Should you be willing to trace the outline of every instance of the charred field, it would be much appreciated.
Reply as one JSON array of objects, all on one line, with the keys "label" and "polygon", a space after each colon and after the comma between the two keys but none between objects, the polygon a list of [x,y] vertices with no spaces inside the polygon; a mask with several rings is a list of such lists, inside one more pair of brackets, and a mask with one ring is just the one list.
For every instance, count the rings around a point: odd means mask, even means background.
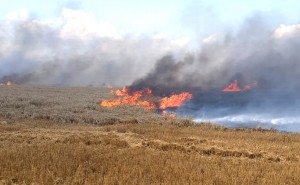
[{"label": "charred field", "polygon": [[300,135],[295,133],[279,132],[274,130],[256,129],[229,128],[209,123],[196,124],[190,118],[173,118],[160,116],[156,111],[134,106],[124,106],[109,108],[99,106],[98,101],[111,98],[110,88],[76,87],[17,86],[0,86],[0,184],[297,184],[300,180]]}]

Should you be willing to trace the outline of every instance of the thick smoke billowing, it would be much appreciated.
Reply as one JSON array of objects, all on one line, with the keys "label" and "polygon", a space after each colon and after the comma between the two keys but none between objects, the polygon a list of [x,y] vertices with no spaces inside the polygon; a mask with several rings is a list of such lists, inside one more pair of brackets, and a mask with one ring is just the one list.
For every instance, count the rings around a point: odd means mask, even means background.
[{"label": "thick smoke billowing", "polygon": [[300,81],[296,79],[300,78],[300,67],[299,62],[300,56],[298,49],[300,42],[299,34],[288,35],[280,37],[277,32],[264,26],[264,22],[250,20],[236,33],[226,35],[222,38],[213,40],[203,44],[200,52],[195,54],[191,54],[181,61],[176,61],[170,56],[166,56],[159,60],[154,69],[145,77],[134,82],[132,87],[145,86],[150,86],[162,88],[166,88],[165,92],[170,88],[174,89],[181,88],[188,90],[193,89],[205,90],[220,89],[234,79],[238,80],[243,84],[257,81],[260,90],[268,91],[268,93],[286,93],[292,95],[297,95],[300,88]]},{"label": "thick smoke billowing", "polygon": [[151,36],[121,36],[112,28],[108,25],[98,22],[92,14],[79,10],[63,9],[62,15],[58,20],[50,21],[43,21],[33,17],[18,18],[13,20],[4,20],[0,22],[0,82],[11,80],[18,84],[35,84],[81,86],[91,85],[100,86],[104,84],[108,84],[118,86],[129,84],[137,78],[142,76],[146,73],[153,67],[156,60],[165,54],[180,50],[180,46],[163,39],[154,38]]},{"label": "thick smoke billowing", "polygon": [[[83,20],[87,27],[97,25],[90,30],[78,27],[74,18],[91,17],[78,10],[65,10],[58,24],[43,22],[33,18],[27,18],[22,20],[4,21],[0,22],[0,82],[11,80],[19,84],[37,84],[81,86],[110,84],[119,86],[133,83],[130,88],[135,89],[149,88],[153,89],[154,94],[163,96],[175,92],[189,91],[193,93],[193,100],[177,111],[183,115],[187,115],[202,120],[210,120],[232,125],[276,127],[288,130],[296,129],[300,131],[298,119],[300,104],[300,55],[299,51],[300,41],[300,25],[272,27],[259,16],[255,16],[245,22],[238,31],[212,35],[200,43],[199,51],[187,53],[185,57],[179,60],[171,54],[184,52],[182,47],[166,40],[146,36],[142,37],[120,36],[112,29],[99,24],[95,21]],[[238,80],[240,87],[257,81],[257,86],[250,91],[237,93],[225,93],[220,91],[233,80]],[[294,126],[285,128],[286,123]]]},{"label": "thick smoke billowing", "polygon": [[[266,23],[255,17],[246,22],[238,32],[228,34],[221,38],[213,38],[203,44],[200,52],[191,55],[180,61],[174,60],[171,56],[167,56],[158,61],[154,69],[149,74],[133,83],[132,88],[151,87],[156,93],[161,94],[179,91],[192,91],[195,97],[184,107],[179,111],[184,115],[195,117],[200,121],[209,120],[223,123],[229,126],[252,126],[273,127],[292,131],[296,128],[300,131],[300,120],[297,119],[300,112],[300,106],[299,102],[300,94],[300,54],[298,50],[300,43],[300,30],[298,25],[288,26],[282,25],[280,28],[274,29],[269,28]],[[231,93],[220,92],[225,86],[234,80],[238,80],[241,87],[252,82],[257,82],[257,86],[248,92]],[[290,126],[283,126],[286,122]]]}]

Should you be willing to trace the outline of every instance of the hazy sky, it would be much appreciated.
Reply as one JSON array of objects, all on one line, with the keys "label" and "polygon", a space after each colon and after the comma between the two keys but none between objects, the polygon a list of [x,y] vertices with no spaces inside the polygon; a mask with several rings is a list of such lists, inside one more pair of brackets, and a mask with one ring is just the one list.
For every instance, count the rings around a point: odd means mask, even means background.
[{"label": "hazy sky", "polygon": [[47,0],[43,1],[37,0],[28,0],[24,1],[18,0],[5,0],[1,2],[0,16],[4,19],[10,17],[18,12],[27,12],[41,20],[45,20],[54,19],[61,16],[63,8],[78,9],[91,14],[100,22],[114,29],[121,34],[156,34],[160,37],[190,37],[194,36],[196,31],[198,36],[206,36],[227,28],[233,29],[243,22],[243,20],[255,13],[261,13],[274,16],[285,24],[298,23],[300,13],[299,9],[300,1],[294,0],[285,1],[279,0],[246,0],[242,1],[238,0],[168,0],[112,0],[89,0],[83,1],[59,0]]}]

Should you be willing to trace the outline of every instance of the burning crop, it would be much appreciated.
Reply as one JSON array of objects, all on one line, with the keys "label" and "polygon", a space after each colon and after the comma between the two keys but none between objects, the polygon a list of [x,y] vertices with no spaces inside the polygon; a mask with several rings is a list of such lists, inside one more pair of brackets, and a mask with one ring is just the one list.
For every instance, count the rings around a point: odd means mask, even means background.
[{"label": "burning crop", "polygon": [[110,92],[116,96],[116,98],[112,100],[103,100],[98,103],[100,106],[105,107],[111,107],[125,105],[142,106],[148,109],[157,109],[162,110],[162,115],[165,116],[174,117],[177,115],[174,113],[168,113],[165,109],[172,108],[177,108],[183,105],[184,102],[191,99],[192,98],[192,94],[187,92],[185,92],[178,94],[174,94],[169,97],[165,97],[160,100],[159,103],[155,103],[151,101],[147,100],[143,100],[147,97],[153,96],[151,89],[147,88],[139,91],[133,91],[135,92],[130,91],[127,87],[122,88],[124,89],[118,89],[115,91],[111,90],[113,91]]},{"label": "burning crop", "polygon": [[[124,96],[129,95],[129,89],[125,87],[124,86],[122,90],[117,89],[115,93],[116,96]],[[113,91],[112,92],[113,94]]]},{"label": "burning crop", "polygon": [[179,95],[175,94],[169,97],[165,97],[162,99],[161,99],[159,108],[162,109],[173,108],[177,108],[181,106],[185,101],[190,99],[192,98],[192,94],[187,92],[182,92],[184,93],[177,94]]},{"label": "burning crop", "polygon": [[176,113],[174,112],[169,113],[165,110],[162,111],[162,116],[167,117],[172,117],[172,118],[176,117]]},{"label": "burning crop", "polygon": [[257,86],[257,82],[253,82],[252,84],[248,84],[244,86],[245,87],[241,89],[238,85],[238,81],[237,80],[233,80],[235,81],[231,83],[222,90],[222,92],[243,92],[251,90],[253,87]]},{"label": "burning crop", "polygon": [[139,91],[134,92],[130,92],[128,88],[125,87],[121,90],[111,91],[113,94],[119,98],[112,100],[104,100],[100,102],[99,103],[100,106],[106,107],[110,107],[124,105],[138,105],[143,106],[149,109],[155,109],[156,107],[156,105],[154,103],[144,100],[139,99],[143,96],[152,96],[151,90],[149,89],[147,89]]},{"label": "burning crop", "polygon": [[7,81],[7,83],[0,83],[0,86],[13,86],[15,84],[11,81]]}]

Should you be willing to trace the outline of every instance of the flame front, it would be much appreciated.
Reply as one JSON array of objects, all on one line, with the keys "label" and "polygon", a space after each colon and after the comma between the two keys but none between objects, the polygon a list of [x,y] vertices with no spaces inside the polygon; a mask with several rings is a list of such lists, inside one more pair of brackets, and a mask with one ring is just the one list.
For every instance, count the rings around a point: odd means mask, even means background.
[{"label": "flame front", "polygon": [[167,117],[171,117],[172,118],[176,117],[176,113],[173,112],[169,113],[165,110],[162,111],[162,116]]},{"label": "flame front", "polygon": [[163,110],[162,113],[163,116],[175,117],[177,115],[174,113],[167,113],[165,109],[170,108],[177,108],[181,106],[185,101],[190,99],[192,98],[192,94],[187,92],[184,92],[180,94],[175,94],[169,97],[165,97],[160,100],[158,105],[152,102],[140,99],[143,97],[152,96],[152,92],[151,89],[147,88],[143,90],[132,92],[127,88],[123,86],[123,89],[110,92],[115,95],[117,98],[112,100],[104,100],[99,102],[99,105],[105,107],[111,107],[123,105],[137,105],[145,107],[149,109],[159,109]]},{"label": "flame front", "polygon": [[226,87],[221,91],[225,92],[239,92],[242,90],[238,87],[238,83],[237,80],[233,80],[235,81],[233,82]]},{"label": "flame front", "polygon": [[9,81],[8,81],[6,85],[9,86],[15,85],[12,83],[14,82]]},{"label": "flame front", "polygon": [[124,105],[138,105],[143,106],[149,109],[155,109],[156,107],[157,106],[153,103],[148,101],[142,100],[139,99],[143,96],[152,96],[152,93],[150,89],[146,89],[139,91],[133,92],[131,93],[128,88],[125,87],[121,90],[116,90],[116,92],[114,94],[119,97],[118,99],[110,100],[104,100],[100,102],[99,103],[100,106],[106,107],[110,107]]},{"label": "flame front", "polygon": [[129,91],[128,88],[124,87],[123,88],[122,90],[117,89],[119,90],[116,90],[115,95],[118,96],[128,96],[129,95]]},{"label": "flame front", "polygon": [[15,84],[11,81],[6,82],[8,83],[0,83],[0,86],[13,86]]},{"label": "flame front", "polygon": [[192,98],[192,94],[187,92],[183,92],[183,93],[177,95],[175,94],[169,97],[164,97],[166,98],[161,99],[159,108],[161,109],[174,108],[180,107],[185,101],[190,99]]},{"label": "flame front", "polygon": [[238,82],[237,80],[233,80],[235,81],[231,83],[222,90],[222,92],[243,92],[251,90],[253,87],[257,86],[257,82],[255,82],[251,84],[245,85],[243,89],[242,89],[238,86]]}]

